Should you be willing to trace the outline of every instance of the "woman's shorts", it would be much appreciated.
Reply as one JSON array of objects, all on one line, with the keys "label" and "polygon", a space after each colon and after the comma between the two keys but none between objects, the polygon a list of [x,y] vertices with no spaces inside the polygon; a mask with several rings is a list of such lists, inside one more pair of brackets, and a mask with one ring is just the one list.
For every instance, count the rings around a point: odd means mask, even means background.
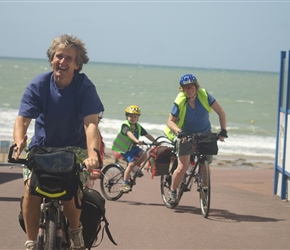
[{"label": "woman's shorts", "polygon": [[[181,140],[177,140],[176,149],[177,147],[177,152],[178,156],[182,156],[191,155],[193,154],[193,146],[192,142],[188,141],[184,142]],[[211,162],[212,164],[212,160],[213,156],[211,155],[206,155],[208,160],[209,165]]]}]

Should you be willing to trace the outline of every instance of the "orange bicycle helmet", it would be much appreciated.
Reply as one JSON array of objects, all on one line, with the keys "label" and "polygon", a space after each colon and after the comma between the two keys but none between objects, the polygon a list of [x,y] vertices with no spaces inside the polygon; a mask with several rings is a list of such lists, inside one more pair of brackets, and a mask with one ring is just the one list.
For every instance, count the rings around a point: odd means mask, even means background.
[{"label": "orange bicycle helmet", "polygon": [[139,107],[136,105],[130,105],[132,106],[128,106],[125,110],[125,114],[126,116],[131,114],[135,115],[139,115],[139,116],[141,115],[141,111]]}]

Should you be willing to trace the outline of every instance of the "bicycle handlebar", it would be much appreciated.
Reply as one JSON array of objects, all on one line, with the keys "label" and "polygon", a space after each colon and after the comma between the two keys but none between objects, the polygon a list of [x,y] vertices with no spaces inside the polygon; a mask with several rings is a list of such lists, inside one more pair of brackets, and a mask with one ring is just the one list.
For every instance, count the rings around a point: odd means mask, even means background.
[{"label": "bicycle handlebar", "polygon": [[[10,147],[8,155],[8,163],[22,164],[26,165],[28,162],[27,158],[20,158],[16,160],[13,156],[12,158],[12,156],[14,152],[14,147],[17,145],[15,144]],[[98,157],[99,163],[99,168],[101,169],[103,166],[103,159],[101,158],[100,151],[96,148],[94,148],[94,151],[96,151]],[[82,172],[85,168],[86,170],[86,165],[82,163],[80,165],[80,169]]]},{"label": "bicycle handlebar", "polygon": [[[195,134],[189,135],[185,135],[185,137],[182,137],[185,138],[189,141],[198,141],[202,136],[203,138],[206,133],[197,133]],[[212,133],[208,135],[214,135],[214,137],[216,137],[217,142],[220,138],[220,135],[217,133]],[[179,139],[183,139],[181,138],[179,138]]]},{"label": "bicycle handlebar", "polygon": [[[200,137],[205,133],[198,133],[194,134],[190,135],[192,136],[188,136],[188,139],[196,140],[200,139],[198,138]],[[220,136],[218,133],[212,133],[208,135],[214,135],[215,136],[217,141],[219,140]]]},{"label": "bicycle handlebar", "polygon": [[[151,143],[147,143],[144,141],[142,141],[142,145],[148,146],[150,147],[154,146],[158,146],[163,143],[168,143],[166,144],[175,145],[165,136],[159,136]],[[139,144],[134,142],[133,145],[137,145]],[[164,140],[158,141],[161,138]]]},{"label": "bicycle handlebar", "polygon": [[25,158],[26,159],[22,158],[19,158],[17,161],[16,159],[12,157],[16,144],[15,144],[11,146],[9,150],[8,157],[8,163],[24,164],[27,164],[27,159]]}]

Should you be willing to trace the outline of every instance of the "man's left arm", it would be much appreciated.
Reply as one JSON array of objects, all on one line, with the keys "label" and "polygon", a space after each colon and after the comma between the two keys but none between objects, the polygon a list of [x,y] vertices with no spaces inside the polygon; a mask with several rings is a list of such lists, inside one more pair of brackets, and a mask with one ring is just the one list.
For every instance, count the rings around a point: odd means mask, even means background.
[{"label": "man's left arm", "polygon": [[88,170],[93,171],[94,168],[98,168],[99,166],[99,161],[97,153],[94,149],[95,148],[100,149],[100,135],[98,125],[99,120],[98,115],[99,114],[92,114],[94,115],[89,115],[84,118],[84,123],[85,131],[86,135],[87,145],[88,158],[84,160],[84,164],[85,164]]}]

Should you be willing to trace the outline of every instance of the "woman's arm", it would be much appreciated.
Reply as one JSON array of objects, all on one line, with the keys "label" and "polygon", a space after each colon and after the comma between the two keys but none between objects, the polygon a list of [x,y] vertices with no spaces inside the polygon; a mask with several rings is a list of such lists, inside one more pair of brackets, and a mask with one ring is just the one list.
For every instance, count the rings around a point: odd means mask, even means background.
[{"label": "woman's arm", "polygon": [[167,123],[167,125],[172,131],[173,132],[176,134],[178,133],[179,130],[180,132],[180,128],[178,128],[178,126],[176,124],[177,120],[178,122],[178,117],[175,117],[171,114],[170,113]]},{"label": "woman's arm", "polygon": [[[225,136],[227,132],[226,129],[226,115],[224,111],[220,105],[219,105],[217,101],[215,101],[212,106],[213,110],[218,114],[219,118],[220,125],[221,129],[221,131],[225,130]],[[221,141],[224,141],[224,137],[222,135],[220,138]]]}]

